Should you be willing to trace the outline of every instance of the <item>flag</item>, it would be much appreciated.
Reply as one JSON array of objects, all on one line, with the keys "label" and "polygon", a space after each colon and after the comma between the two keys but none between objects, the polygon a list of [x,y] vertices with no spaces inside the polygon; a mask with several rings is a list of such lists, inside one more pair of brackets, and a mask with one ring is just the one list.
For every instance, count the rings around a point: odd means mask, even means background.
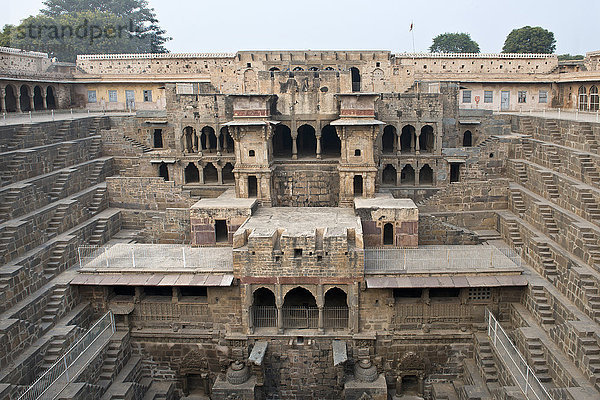
[{"label": "flag", "polygon": [[411,22],[409,30],[409,32],[412,32],[413,28],[413,22]]}]

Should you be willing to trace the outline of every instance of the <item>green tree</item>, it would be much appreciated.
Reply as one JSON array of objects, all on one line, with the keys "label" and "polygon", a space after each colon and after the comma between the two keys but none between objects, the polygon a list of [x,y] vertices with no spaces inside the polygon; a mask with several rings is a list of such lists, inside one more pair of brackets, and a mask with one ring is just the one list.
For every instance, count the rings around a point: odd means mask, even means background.
[{"label": "green tree", "polygon": [[583,55],[572,55],[567,53],[565,54],[558,55],[558,59],[559,61],[572,60],[584,60],[585,56]]},{"label": "green tree", "polygon": [[556,41],[552,32],[540,27],[525,26],[521,28],[515,29],[510,32],[505,41],[502,51],[504,53],[541,53],[546,54],[553,53],[556,47]]},{"label": "green tree", "polygon": [[14,29],[14,25],[8,24],[6,24],[0,32],[0,46],[6,47],[10,47],[10,34],[12,29]]},{"label": "green tree", "polygon": [[124,0],[94,1],[90,2],[78,0],[48,0],[40,14],[26,18],[16,27],[5,28],[0,37],[0,41],[6,33],[9,46],[28,50],[48,52],[62,61],[75,61],[78,54],[127,53],[166,52],[164,44],[169,38],[164,36],[165,31],[159,27],[154,11],[148,8],[146,0]]},{"label": "green tree", "polygon": [[432,44],[429,49],[432,52],[457,53],[479,53],[480,51],[479,45],[472,39],[468,33],[445,33],[439,35],[434,38]]}]

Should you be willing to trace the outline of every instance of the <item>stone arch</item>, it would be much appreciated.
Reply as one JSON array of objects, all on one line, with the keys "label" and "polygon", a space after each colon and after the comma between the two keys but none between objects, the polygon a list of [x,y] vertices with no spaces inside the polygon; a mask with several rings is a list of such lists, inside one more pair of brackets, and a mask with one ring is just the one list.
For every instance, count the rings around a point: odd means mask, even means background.
[{"label": "stone arch", "polygon": [[27,111],[31,111],[31,96],[29,87],[27,85],[23,84],[20,88],[19,90],[20,94],[20,105],[21,111],[25,112]]},{"label": "stone arch", "polygon": [[415,183],[415,171],[411,164],[406,164],[401,171],[401,180],[400,185],[414,185]]},{"label": "stone arch", "polygon": [[219,139],[218,137],[219,142],[219,146],[222,150],[223,152],[230,153],[234,151],[234,141],[229,131],[228,127],[225,126],[220,129]]},{"label": "stone arch", "polygon": [[414,352],[410,351],[403,355],[398,364],[398,370],[420,370],[424,371],[426,368],[426,364],[425,360]]},{"label": "stone arch", "polygon": [[419,147],[421,152],[433,152],[434,146],[434,128],[430,125],[425,125],[421,128],[421,132],[419,136]]},{"label": "stone arch", "polygon": [[311,66],[313,67],[309,67],[308,70],[309,71],[315,72],[320,70],[319,69],[319,68],[315,66]]},{"label": "stone arch", "polygon": [[223,183],[227,183],[226,184],[235,182],[235,179],[233,171],[234,167],[230,162],[227,162],[223,168],[222,173],[222,177]]},{"label": "stone arch", "polygon": [[433,183],[433,171],[429,164],[425,164],[420,170],[419,175],[419,184],[427,184],[432,185]]},{"label": "stone arch", "polygon": [[415,142],[416,140],[415,127],[407,123],[402,129],[400,138],[400,142],[401,152],[406,153],[414,151]]},{"label": "stone arch", "polygon": [[342,289],[336,286],[329,289],[325,292],[324,299],[324,307],[348,307],[347,293]]},{"label": "stone arch", "polygon": [[213,164],[209,162],[203,168],[203,173],[204,183],[218,183],[218,173],[216,168]]},{"label": "stone arch", "polygon": [[373,84],[373,88],[374,92],[379,92],[384,91],[385,83],[385,79],[384,72],[381,68],[377,68],[373,70],[372,76]]},{"label": "stone arch", "polygon": [[291,130],[287,125],[283,124],[277,124],[272,138],[272,143],[273,153],[274,157],[288,157],[288,158],[292,156],[292,141]]},{"label": "stone arch", "polygon": [[383,229],[383,236],[382,241],[383,245],[394,245],[394,225],[389,222],[384,224]]},{"label": "stone arch", "polygon": [[42,110],[44,109],[43,98],[42,89],[40,86],[36,85],[34,88],[33,96],[34,104],[34,109],[37,110]]},{"label": "stone arch", "polygon": [[271,72],[277,72],[281,70],[277,67],[272,67],[268,70]]},{"label": "stone arch", "polygon": [[56,109],[57,107],[56,91],[54,87],[50,84],[46,89],[46,101],[47,109]]},{"label": "stone arch", "polygon": [[382,184],[387,185],[393,185],[395,186],[397,182],[397,171],[395,167],[391,164],[387,164],[383,170],[382,175]]},{"label": "stone arch", "polygon": [[396,128],[392,125],[386,125],[383,131],[382,140],[382,153],[393,153],[396,149],[396,145],[397,137]]},{"label": "stone arch", "polygon": [[599,92],[597,86],[594,85],[590,87],[589,94],[589,100],[590,98],[589,105],[589,110],[592,111],[598,111],[600,108],[600,101]]},{"label": "stone arch", "polygon": [[10,84],[8,84],[5,88],[5,102],[6,112],[16,112],[17,110],[17,100],[16,91],[14,86]]},{"label": "stone arch", "polygon": [[297,145],[298,157],[312,157],[316,156],[316,136],[314,127],[308,124],[304,124],[298,128]]},{"label": "stone arch", "polygon": [[305,70],[302,67],[298,66],[296,67],[294,67],[292,71],[296,72],[300,72]]},{"label": "stone arch", "polygon": [[244,73],[243,77],[244,81],[244,92],[247,93],[257,93],[258,91],[258,80],[257,75],[255,71],[251,69],[247,69]]},{"label": "stone arch", "polygon": [[253,306],[271,306],[275,307],[276,305],[275,295],[273,291],[266,287],[262,286],[257,288],[253,292]]},{"label": "stone arch", "polygon": [[197,167],[194,163],[190,162],[185,168],[184,173],[184,179],[186,184],[189,183],[198,183],[199,181],[199,171]]},{"label": "stone arch", "polygon": [[309,290],[301,286],[298,286],[288,290],[285,294],[284,297],[283,307],[317,307],[316,298],[314,294]]},{"label": "stone arch", "polygon": [[182,140],[182,146],[185,152],[190,153],[197,152],[198,146],[198,138],[196,134],[196,130],[191,126],[187,126],[183,129]]},{"label": "stone arch", "polygon": [[201,147],[203,151],[207,150],[210,152],[216,152],[217,146],[217,139],[215,134],[215,130],[209,126],[204,126],[201,130],[200,141]]},{"label": "stone arch", "polygon": [[472,139],[472,134],[470,130],[466,130],[463,134],[463,138],[462,145],[464,147],[471,147],[473,142]]},{"label": "stone arch", "polygon": [[341,157],[341,141],[334,126],[327,124],[321,131],[321,135],[320,139],[321,143],[321,152],[322,156],[327,157]]}]

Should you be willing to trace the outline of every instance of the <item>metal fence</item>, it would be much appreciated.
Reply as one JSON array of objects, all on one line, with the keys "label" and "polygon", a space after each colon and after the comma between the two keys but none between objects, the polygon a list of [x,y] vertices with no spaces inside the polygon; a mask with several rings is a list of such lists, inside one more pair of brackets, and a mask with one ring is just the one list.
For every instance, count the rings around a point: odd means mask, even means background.
[{"label": "metal fence", "polygon": [[274,306],[252,306],[252,316],[253,326],[258,328],[263,327],[277,327],[277,308]]},{"label": "metal fence", "polygon": [[365,249],[365,272],[374,273],[451,270],[470,270],[492,268],[511,268],[520,267],[521,261],[519,253],[511,249],[500,249],[494,246],[478,245],[458,245],[454,246],[421,246],[417,248],[389,248]]},{"label": "metal fence", "polygon": [[553,400],[553,399],[534,373],[489,309],[486,308],[486,313],[487,333],[491,340],[493,346],[497,353],[504,363],[519,387],[527,399],[532,400]]},{"label": "metal fence", "polygon": [[169,321],[192,322],[209,322],[209,315],[208,304],[200,303],[172,303],[170,298],[168,301],[143,301],[135,305],[133,316],[137,321]]},{"label": "metal fence", "polygon": [[283,320],[283,328],[298,329],[308,328],[313,329],[318,328],[318,320],[319,312],[317,307],[288,306],[282,308]]},{"label": "metal fence", "polygon": [[[81,371],[73,371],[73,366],[83,353],[99,339],[105,332],[110,331],[110,335],[115,332],[115,324],[113,314],[109,311],[92,326],[84,335],[84,336],[68,349],[66,353],[58,360],[40,377],[19,397],[19,400],[48,399],[51,400],[57,397],[60,393]],[[52,390],[48,390],[53,386]]]},{"label": "metal fence", "polygon": [[193,269],[214,272],[231,272],[233,267],[233,260],[232,249],[227,247],[209,248],[204,247],[194,248],[190,246],[155,244],[116,244],[110,247],[82,246],[78,247],[79,262],[81,267],[87,269],[116,270],[123,272],[138,270],[163,272],[183,269],[188,270]]},{"label": "metal fence", "polygon": [[324,307],[323,312],[324,328],[337,329],[344,329],[348,328],[348,307],[342,307]]}]

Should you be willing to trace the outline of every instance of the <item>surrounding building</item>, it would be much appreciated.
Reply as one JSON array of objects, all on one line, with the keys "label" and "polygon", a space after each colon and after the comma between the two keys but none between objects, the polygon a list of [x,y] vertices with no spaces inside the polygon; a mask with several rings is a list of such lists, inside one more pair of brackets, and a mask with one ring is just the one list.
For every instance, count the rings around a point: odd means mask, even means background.
[{"label": "surrounding building", "polygon": [[[395,54],[385,51],[246,51],[233,54],[140,54],[79,56],[76,66],[51,60],[45,54],[0,48],[0,110],[9,114],[0,131],[0,399],[298,399],[598,399],[600,392],[600,123],[595,122],[600,76],[596,51],[579,64],[560,63],[554,55],[490,54]],[[35,122],[22,113],[44,115],[48,109],[58,109],[51,119]],[[567,111],[560,118],[550,118],[559,107]],[[69,114],[71,108],[90,111]]]}]

